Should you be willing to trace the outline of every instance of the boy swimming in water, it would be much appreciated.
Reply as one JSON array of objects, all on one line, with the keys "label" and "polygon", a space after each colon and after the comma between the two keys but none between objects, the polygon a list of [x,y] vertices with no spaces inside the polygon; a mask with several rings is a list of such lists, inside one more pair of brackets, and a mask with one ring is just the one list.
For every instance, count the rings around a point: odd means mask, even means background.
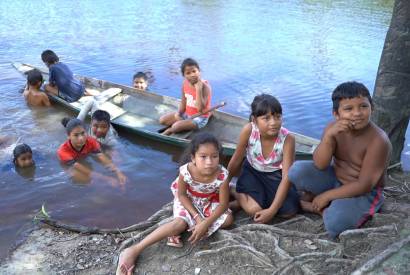
[{"label": "boy swimming in water", "polygon": [[27,86],[23,93],[23,95],[28,104],[32,106],[45,106],[49,107],[51,105],[48,97],[45,93],[40,91],[40,88],[43,82],[43,78],[41,72],[36,69],[32,69],[34,70],[30,70],[27,74]]}]

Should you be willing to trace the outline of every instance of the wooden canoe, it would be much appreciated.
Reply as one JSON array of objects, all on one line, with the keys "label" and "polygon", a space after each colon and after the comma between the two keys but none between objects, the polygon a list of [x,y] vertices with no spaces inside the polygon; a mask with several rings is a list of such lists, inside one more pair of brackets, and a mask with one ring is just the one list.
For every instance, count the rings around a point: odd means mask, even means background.
[{"label": "wooden canoe", "polygon": [[[75,76],[85,84],[86,88],[101,91],[121,89],[119,94],[110,98],[102,105],[104,110],[108,111],[112,118],[111,123],[117,128],[124,129],[141,136],[158,141],[183,147],[189,143],[195,131],[180,133],[168,136],[156,132],[163,127],[158,121],[161,115],[177,110],[179,103],[178,99],[149,92],[140,91],[131,87],[97,79],[81,76]],[[225,155],[230,156],[234,153],[239,134],[244,125],[249,122],[247,119],[220,111],[214,111],[207,125],[198,131],[206,131],[214,134],[222,143]],[[292,132],[296,140],[296,155],[310,157],[319,142],[319,140],[300,134]],[[87,97],[87,95],[76,102],[70,103],[56,96],[50,96],[52,101],[62,105],[74,111],[79,112]],[[20,72],[24,75],[28,71],[37,67],[31,65],[20,63],[11,64]],[[45,80],[48,80],[48,70],[37,68],[42,72]],[[126,99],[120,104],[118,104],[118,95]]]}]

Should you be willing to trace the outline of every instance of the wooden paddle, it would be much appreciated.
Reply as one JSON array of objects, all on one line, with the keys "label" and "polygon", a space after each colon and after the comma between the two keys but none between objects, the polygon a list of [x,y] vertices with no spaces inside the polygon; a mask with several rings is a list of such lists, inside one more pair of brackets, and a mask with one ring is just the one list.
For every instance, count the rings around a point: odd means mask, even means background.
[{"label": "wooden paddle", "polygon": [[[225,101],[223,101],[219,103],[219,104],[212,107],[208,109],[201,112],[199,112],[195,114],[188,118],[186,119],[193,119],[202,115],[206,114],[224,106],[227,104]],[[170,126],[166,126],[162,128],[157,131],[158,133],[162,133],[172,126],[172,125]],[[186,120],[185,118],[184,120]]]}]

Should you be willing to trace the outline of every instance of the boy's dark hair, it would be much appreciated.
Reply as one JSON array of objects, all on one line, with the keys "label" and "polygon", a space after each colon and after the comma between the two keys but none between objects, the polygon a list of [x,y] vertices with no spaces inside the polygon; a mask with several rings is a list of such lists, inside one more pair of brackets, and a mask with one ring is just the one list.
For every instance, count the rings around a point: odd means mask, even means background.
[{"label": "boy's dark hair", "polygon": [[280,103],[274,96],[267,94],[262,94],[255,96],[253,101],[251,105],[251,110],[250,121],[252,117],[256,118],[257,117],[265,115],[269,113],[276,114],[282,114],[282,108]]},{"label": "boy's dark hair", "polygon": [[80,119],[74,118],[70,118],[64,117],[61,121],[61,123],[66,129],[67,134],[69,135],[73,129],[79,126],[82,126],[85,130],[86,128],[84,124]]},{"label": "boy's dark hair", "polygon": [[32,69],[34,70],[30,70],[27,74],[27,81],[29,85],[35,85],[39,83],[37,82],[43,82],[43,77],[41,71],[40,71],[37,69]]},{"label": "boy's dark hair", "polygon": [[213,144],[217,149],[221,158],[223,150],[223,149],[220,143],[217,138],[213,135],[209,133],[205,132],[203,132],[195,135],[192,139],[189,145],[185,151],[181,159],[180,164],[182,165],[189,162],[191,160],[191,156],[194,156],[195,154],[198,150],[200,145],[207,144]]},{"label": "boy's dark hair", "polygon": [[339,104],[342,99],[351,99],[357,97],[367,97],[372,107],[372,99],[368,90],[365,85],[361,83],[353,81],[349,82],[345,82],[341,84],[336,87],[332,94],[333,110],[334,112],[338,112]]},{"label": "boy's dark hair", "polygon": [[190,58],[186,58],[182,63],[180,69],[181,67],[181,72],[184,77],[185,68],[188,66],[193,66],[197,68],[199,71],[200,69],[199,64],[194,59]]},{"label": "boy's dark hair", "polygon": [[96,110],[92,115],[91,119],[94,120],[99,121],[103,121],[110,125],[110,114],[107,112],[103,110]]},{"label": "boy's dark hair", "polygon": [[42,52],[41,57],[43,62],[49,64],[53,64],[59,61],[59,59],[57,55],[51,50],[46,50]]},{"label": "boy's dark hair", "polygon": [[27,153],[31,153],[32,155],[32,149],[28,145],[23,143],[16,146],[13,151],[13,163],[16,163],[18,157],[23,154]]},{"label": "boy's dark hair", "polygon": [[143,72],[136,72],[138,73],[134,74],[133,79],[134,80],[137,78],[142,78],[146,81],[148,81],[148,79],[147,75]]}]

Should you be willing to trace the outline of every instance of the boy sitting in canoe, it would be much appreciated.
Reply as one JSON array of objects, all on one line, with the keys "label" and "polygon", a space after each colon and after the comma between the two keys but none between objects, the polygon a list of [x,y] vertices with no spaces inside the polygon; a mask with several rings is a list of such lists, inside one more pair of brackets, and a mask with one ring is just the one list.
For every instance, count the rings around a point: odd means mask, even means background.
[{"label": "boy sitting in canoe", "polygon": [[193,119],[189,118],[197,113],[201,113],[206,110],[210,109],[211,95],[211,88],[207,80],[201,79],[201,75],[199,65],[193,58],[186,58],[181,65],[181,72],[184,77],[182,88],[181,102],[179,106],[178,112],[171,113],[161,116],[159,120],[160,124],[170,127],[163,132],[164,135],[169,135],[183,131],[196,130],[205,127],[207,124],[211,114],[207,113]]},{"label": "boy sitting in canoe", "polygon": [[297,161],[291,168],[288,175],[291,182],[295,184],[298,189],[304,191],[301,200],[302,209],[319,214],[323,216],[325,228],[329,235],[333,238],[337,237],[343,231],[360,227],[379,210],[384,200],[382,193],[391,150],[391,144],[385,132],[371,121],[372,101],[368,90],[363,84],[355,82],[347,82],[339,85],[333,92],[332,96],[334,121],[326,127],[320,143],[313,154],[313,161]]},{"label": "boy sitting in canoe", "polygon": [[41,55],[42,60],[49,69],[49,84],[46,84],[45,87],[46,92],[60,97],[68,102],[74,102],[78,100],[83,96],[85,92],[85,88],[84,84],[74,77],[72,72],[66,64],[59,62],[59,58],[53,51],[49,50],[45,50]]},{"label": "boy sitting in canoe", "polygon": [[40,88],[43,82],[43,78],[41,72],[36,69],[32,69],[34,70],[30,70],[27,74],[27,85],[25,91],[24,89],[23,95],[28,105],[33,106],[44,106],[48,107],[50,106],[50,102],[48,97],[45,93],[40,91]]}]

